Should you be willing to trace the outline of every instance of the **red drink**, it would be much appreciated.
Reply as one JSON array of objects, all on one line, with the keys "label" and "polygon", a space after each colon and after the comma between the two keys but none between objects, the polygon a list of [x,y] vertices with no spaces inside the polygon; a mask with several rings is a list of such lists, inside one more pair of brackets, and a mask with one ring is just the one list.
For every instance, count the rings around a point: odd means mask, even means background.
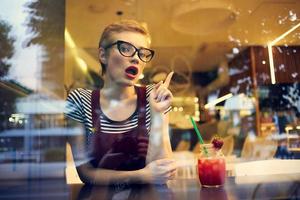
[{"label": "red drink", "polygon": [[202,152],[201,156],[198,160],[198,171],[199,179],[201,183],[202,186],[207,187],[217,187],[223,185],[225,180],[225,160],[221,152],[218,152],[213,149],[206,147],[206,153]]}]

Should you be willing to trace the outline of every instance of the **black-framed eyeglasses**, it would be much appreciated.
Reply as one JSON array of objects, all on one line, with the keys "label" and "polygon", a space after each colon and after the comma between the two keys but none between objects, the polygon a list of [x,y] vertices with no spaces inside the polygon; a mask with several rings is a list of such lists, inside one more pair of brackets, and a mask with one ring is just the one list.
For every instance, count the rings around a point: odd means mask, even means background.
[{"label": "black-framed eyeglasses", "polygon": [[155,52],[153,50],[146,48],[139,48],[139,49],[132,44],[131,43],[119,40],[117,40],[117,41],[109,45],[104,48],[105,50],[112,47],[112,46],[117,45],[117,47],[121,55],[122,55],[125,57],[132,57],[134,56],[136,52],[138,52],[138,56],[142,62],[150,62],[153,57]]}]

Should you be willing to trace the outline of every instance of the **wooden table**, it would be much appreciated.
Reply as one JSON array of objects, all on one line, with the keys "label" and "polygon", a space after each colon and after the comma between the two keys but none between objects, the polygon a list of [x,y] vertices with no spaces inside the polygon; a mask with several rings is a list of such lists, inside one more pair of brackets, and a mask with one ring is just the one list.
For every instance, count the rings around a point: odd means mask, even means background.
[{"label": "wooden table", "polygon": [[160,199],[165,200],[199,200],[203,199],[208,200],[224,200],[259,199],[300,199],[300,180],[293,177],[299,177],[299,174],[294,174],[287,177],[286,175],[278,175],[277,181],[274,181],[267,176],[259,177],[260,178],[249,177],[254,180],[272,180],[269,182],[259,183],[237,184],[235,178],[236,177],[227,177],[224,187],[218,188],[202,188],[197,179],[179,179],[170,181],[167,185],[129,185],[120,183],[108,187],[76,185],[67,185],[64,179],[44,179],[22,180],[9,180],[0,182],[0,199],[10,199],[19,200],[23,199],[38,200],[42,199],[45,200],[83,199],[88,200],[111,200],[127,199],[134,200],[156,200]]},{"label": "wooden table", "polygon": [[[276,182],[243,184],[237,184],[234,177],[228,177],[224,186],[219,188],[202,188],[198,180],[196,179],[179,179],[170,181],[165,185],[129,185],[120,183],[109,187],[103,187],[99,186],[95,187],[90,186],[74,185],[70,186],[71,194],[70,199],[125,199],[155,200],[157,199],[170,200],[191,200],[195,199],[198,200],[202,199],[209,200],[225,200],[256,199],[300,199],[300,180],[295,180],[292,175],[290,179],[283,178],[281,182],[279,177]],[[265,176],[263,177],[259,177],[259,179],[269,179]]]}]

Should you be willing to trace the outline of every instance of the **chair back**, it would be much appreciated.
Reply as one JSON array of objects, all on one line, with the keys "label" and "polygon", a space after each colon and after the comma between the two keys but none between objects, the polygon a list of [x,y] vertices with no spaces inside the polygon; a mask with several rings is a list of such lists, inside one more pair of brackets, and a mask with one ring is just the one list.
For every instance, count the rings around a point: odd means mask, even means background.
[{"label": "chair back", "polygon": [[271,139],[267,137],[255,137],[247,136],[243,145],[241,156],[242,158],[253,159],[272,159],[274,156],[276,152],[278,145],[277,146],[277,141]]},{"label": "chair back", "polygon": [[67,141],[66,146],[66,166],[65,170],[66,182],[68,185],[71,184],[82,184],[82,181],[81,181],[77,172],[73,156],[71,146]]},{"label": "chair back", "polygon": [[223,138],[224,145],[223,143],[222,151],[225,157],[226,156],[231,156],[233,152],[234,146],[234,139],[232,135],[230,135]]}]

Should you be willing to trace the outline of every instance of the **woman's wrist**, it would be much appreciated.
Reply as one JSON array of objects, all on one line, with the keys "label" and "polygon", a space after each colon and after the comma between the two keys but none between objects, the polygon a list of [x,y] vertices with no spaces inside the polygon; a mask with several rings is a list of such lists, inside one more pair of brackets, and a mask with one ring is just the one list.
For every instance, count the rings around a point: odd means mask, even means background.
[{"label": "woman's wrist", "polygon": [[156,111],[152,110],[151,113],[151,121],[156,124],[159,122],[159,125],[161,123],[164,118],[164,113],[163,113]]},{"label": "woman's wrist", "polygon": [[133,180],[136,184],[137,183],[144,183],[148,182],[146,176],[145,168],[141,168],[143,169],[136,170],[134,174],[135,174],[135,178],[134,176]]}]

